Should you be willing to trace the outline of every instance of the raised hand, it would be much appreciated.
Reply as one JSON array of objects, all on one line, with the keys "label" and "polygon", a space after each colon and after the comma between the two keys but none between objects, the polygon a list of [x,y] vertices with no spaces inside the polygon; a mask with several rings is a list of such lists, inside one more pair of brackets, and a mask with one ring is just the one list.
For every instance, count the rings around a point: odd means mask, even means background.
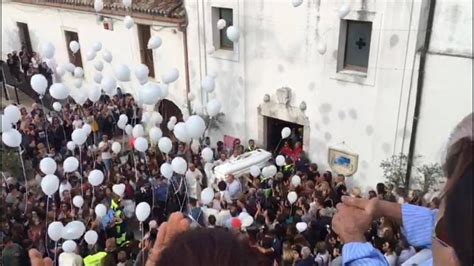
[{"label": "raised hand", "polygon": [[43,258],[41,254],[38,250],[34,249],[30,249],[28,253],[29,253],[30,262],[32,266],[53,266],[53,262],[49,257]]}]

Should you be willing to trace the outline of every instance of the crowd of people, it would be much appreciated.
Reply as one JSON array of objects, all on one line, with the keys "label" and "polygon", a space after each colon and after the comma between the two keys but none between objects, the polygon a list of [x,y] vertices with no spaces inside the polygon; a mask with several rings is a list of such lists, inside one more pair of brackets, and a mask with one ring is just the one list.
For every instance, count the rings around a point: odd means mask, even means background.
[{"label": "crowd of people", "polygon": [[[119,115],[125,114],[132,125],[140,123],[142,112],[131,95],[120,94],[110,98],[106,96],[96,103],[87,102],[82,107],[71,101],[64,104],[61,112],[44,113],[40,105],[34,104],[30,111],[21,106],[21,120],[16,126],[22,135],[22,157],[30,162],[34,175],[28,176],[28,193],[21,177],[9,175],[8,169],[3,169],[1,219],[2,265],[46,265],[42,257],[46,256],[60,265],[220,265],[374,265],[401,265],[415,256],[426,246],[420,245],[400,229],[406,227],[401,218],[395,219],[389,215],[373,215],[358,241],[370,243],[373,248],[372,257],[383,254],[379,264],[358,264],[356,254],[348,261],[342,254],[350,248],[345,245],[352,242],[350,226],[346,225],[341,213],[347,213],[348,220],[352,221],[349,206],[370,202],[390,202],[400,204],[422,205],[436,214],[443,199],[438,197],[428,198],[395,188],[390,184],[377,183],[375,189],[364,193],[359,187],[349,187],[345,182],[345,176],[319,167],[307,159],[299,142],[286,142],[278,153],[285,156],[285,164],[278,168],[277,174],[270,178],[248,174],[241,176],[228,175],[224,180],[215,179],[200,155],[204,147],[212,148],[214,155],[212,167],[237,159],[241,154],[258,149],[253,139],[244,144],[236,138],[231,149],[226,149],[222,141],[213,142],[208,138],[203,138],[198,149],[191,148],[189,144],[179,142],[170,131],[168,136],[173,140],[173,150],[168,154],[163,154],[154,146],[144,154],[133,149],[133,139],[125,135],[117,126]],[[99,237],[93,246],[78,238],[75,252],[63,252],[61,239],[58,244],[48,236],[48,224],[54,221],[63,222],[82,221],[87,229],[95,231]],[[41,192],[41,180],[43,175],[38,164],[46,157],[53,158],[58,166],[55,173],[60,179],[59,191],[49,198]],[[165,178],[160,170],[161,165],[177,156],[186,160],[188,169],[185,175],[174,174],[172,178]],[[73,130],[89,124],[93,130],[84,147],[68,147]],[[150,217],[142,224],[135,218],[134,209],[139,202],[148,202],[152,208]],[[93,187],[86,179],[94,168],[105,173],[104,184]],[[62,164],[70,156],[76,157],[81,166],[73,173],[65,173]],[[210,187],[214,193],[214,199],[208,204],[202,204],[201,192]],[[97,215],[96,204],[107,206],[107,215],[102,217]],[[118,154],[112,151],[113,140],[124,144]],[[79,209],[72,201],[79,194],[85,200]],[[291,192],[297,192],[297,202],[290,203],[287,196]],[[124,193],[117,193],[113,187],[123,183]],[[291,182],[295,175],[300,176],[300,182]],[[472,171],[472,153],[469,167]]]},{"label": "crowd of people", "polygon": [[25,80],[29,80],[33,75],[38,74],[42,74],[48,81],[51,86],[53,78],[53,73],[52,69],[48,66],[46,62],[42,60],[40,56],[34,51],[29,51],[26,46],[22,46],[21,52],[13,51],[7,54],[7,59],[6,61],[8,68],[15,79],[19,82]]}]

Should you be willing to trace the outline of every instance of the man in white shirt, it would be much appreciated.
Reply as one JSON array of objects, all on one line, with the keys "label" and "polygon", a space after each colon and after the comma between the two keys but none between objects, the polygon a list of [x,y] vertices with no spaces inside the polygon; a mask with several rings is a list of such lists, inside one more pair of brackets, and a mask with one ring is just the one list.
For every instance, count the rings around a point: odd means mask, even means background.
[{"label": "man in white shirt", "polygon": [[189,163],[189,168],[185,175],[188,192],[188,196],[195,199],[200,200],[201,184],[203,176],[202,172],[198,169],[197,169],[193,163]]},{"label": "man in white shirt", "polygon": [[74,119],[72,123],[74,129],[81,128],[82,128],[83,124],[83,122],[79,117],[78,115],[75,115]]},{"label": "man in white shirt", "polygon": [[215,161],[214,164],[216,166],[223,164],[227,162],[228,162],[228,161],[227,157],[225,153],[221,153],[220,156],[219,160]]},{"label": "man in white shirt", "polygon": [[104,163],[105,167],[106,173],[103,173],[107,176],[109,175],[112,164],[111,144],[111,142],[108,138],[108,136],[104,134],[101,141],[98,146],[101,153],[101,158]]},{"label": "man in white shirt", "polygon": [[227,187],[225,192],[226,196],[225,198],[228,200],[232,201],[237,200],[241,197],[242,193],[242,186],[240,182],[231,174],[229,174],[226,178]]}]

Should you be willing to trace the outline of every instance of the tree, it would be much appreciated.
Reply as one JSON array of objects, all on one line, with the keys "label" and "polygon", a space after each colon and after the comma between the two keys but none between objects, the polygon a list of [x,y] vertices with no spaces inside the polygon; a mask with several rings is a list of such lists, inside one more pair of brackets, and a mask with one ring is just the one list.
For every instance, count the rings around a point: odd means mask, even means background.
[{"label": "tree", "polygon": [[[381,162],[380,167],[382,168],[384,177],[388,183],[393,184],[395,188],[404,188],[408,191],[410,183],[410,179],[406,176],[407,174],[408,156],[402,153],[396,155],[392,155],[391,157],[386,159]],[[414,161],[414,165],[416,165],[416,159],[420,157],[415,155]]]},{"label": "tree", "polygon": [[443,175],[443,173],[441,165],[437,163],[432,163],[430,164],[424,164],[421,166],[416,168],[418,172],[420,175],[417,179],[421,186],[424,193],[427,193],[434,185],[438,183],[440,179]]}]

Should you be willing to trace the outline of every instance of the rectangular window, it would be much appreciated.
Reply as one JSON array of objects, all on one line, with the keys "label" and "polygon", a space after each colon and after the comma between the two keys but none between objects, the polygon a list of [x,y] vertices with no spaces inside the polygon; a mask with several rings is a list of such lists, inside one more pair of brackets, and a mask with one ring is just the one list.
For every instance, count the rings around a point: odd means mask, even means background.
[{"label": "rectangular window", "polygon": [[17,26],[19,30],[19,37],[21,45],[21,48],[25,47],[31,54],[32,51],[32,47],[29,32],[28,26],[26,23],[18,22],[17,21]]},{"label": "rectangular window", "polygon": [[153,78],[155,77],[154,66],[153,55],[153,51],[152,49],[148,49],[147,46],[149,40],[151,36],[151,32],[150,27],[149,25],[145,25],[139,24],[137,25],[139,44],[140,54],[141,58],[141,62],[148,67],[149,71],[149,76]]},{"label": "rectangular window", "polygon": [[66,45],[69,57],[69,61],[77,67],[83,67],[82,59],[81,54],[81,50],[77,51],[75,54],[70,50],[69,45],[71,41],[76,41],[79,43],[80,43],[77,32],[69,31],[65,30],[64,32],[65,32]]},{"label": "rectangular window", "polygon": [[349,70],[367,73],[369,58],[371,38],[372,28],[372,22],[363,21],[345,20],[346,26],[345,38],[345,42],[344,59],[342,69],[345,70]]},{"label": "rectangular window", "polygon": [[[214,45],[215,49],[233,50],[235,44],[230,40],[228,38],[226,32],[228,27],[233,26],[233,10],[230,8],[223,8],[213,7],[212,9],[213,17],[212,21],[213,25],[213,33]],[[224,28],[219,30],[217,27],[217,23],[220,19],[225,20],[226,24]]]}]

